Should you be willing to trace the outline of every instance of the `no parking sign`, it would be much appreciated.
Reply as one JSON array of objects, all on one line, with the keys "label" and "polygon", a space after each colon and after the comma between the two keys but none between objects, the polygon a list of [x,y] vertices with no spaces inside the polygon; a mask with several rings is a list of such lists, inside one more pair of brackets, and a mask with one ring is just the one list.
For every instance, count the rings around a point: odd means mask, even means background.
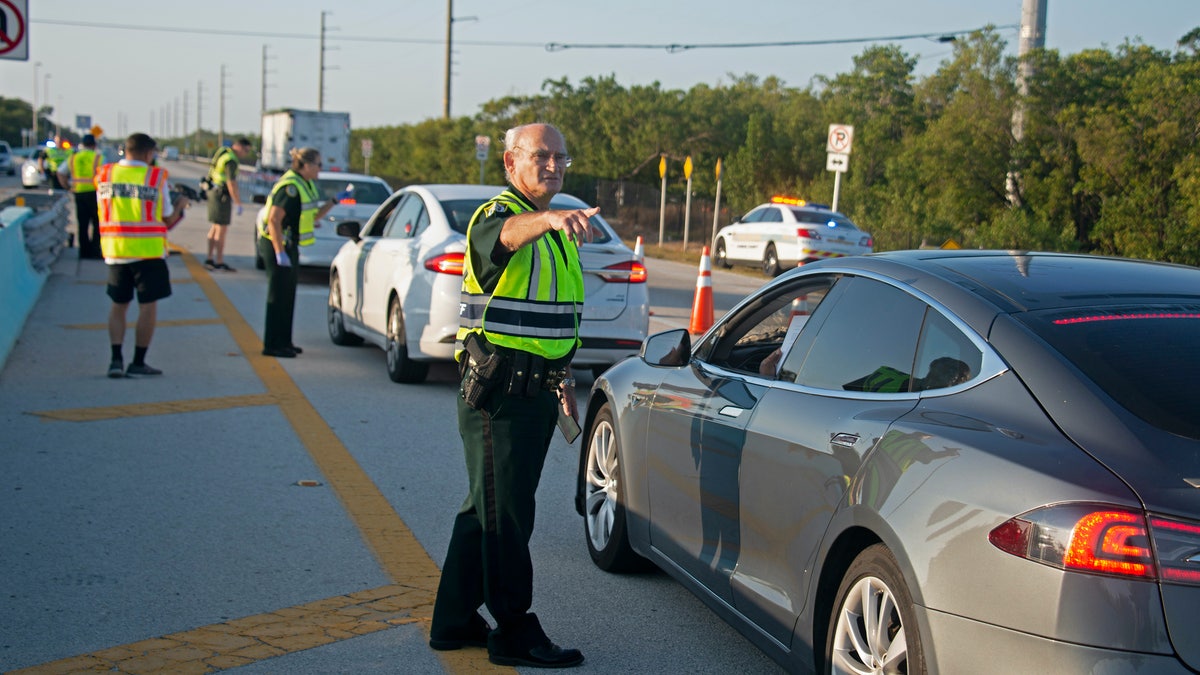
[{"label": "no parking sign", "polygon": [[29,52],[28,37],[28,0],[0,0],[0,59],[27,61]]}]

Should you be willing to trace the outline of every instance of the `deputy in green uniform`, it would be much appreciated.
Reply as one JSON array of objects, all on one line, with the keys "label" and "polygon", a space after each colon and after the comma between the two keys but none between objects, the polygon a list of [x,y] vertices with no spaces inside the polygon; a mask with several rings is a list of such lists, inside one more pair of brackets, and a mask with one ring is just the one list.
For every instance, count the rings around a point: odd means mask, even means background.
[{"label": "deputy in green uniform", "polygon": [[333,206],[332,200],[320,205],[318,191],[314,182],[322,165],[320,153],[314,147],[291,149],[291,168],[276,182],[268,198],[265,219],[257,224],[259,229],[258,254],[265,264],[268,282],[262,354],[269,356],[291,358],[303,351],[293,343],[293,322],[299,263],[299,247],[314,244],[314,223],[325,215]]},{"label": "deputy in green uniform", "polygon": [[[469,480],[469,493],[455,520],[432,617],[430,646],[440,650],[485,646],[493,663],[512,666],[569,667],[583,663],[581,652],[556,646],[546,635],[532,611],[532,565],[528,545],[534,525],[536,489],[560,410],[577,420],[573,384],[567,368],[578,345],[578,329],[584,298],[577,244],[592,237],[588,219],[600,209],[548,210],[551,198],[561,190],[566,168],[571,164],[562,134],[550,124],[531,124],[508,130],[503,159],[510,188],[480,207],[468,227],[457,358],[463,378],[457,409]],[[493,631],[478,610],[484,603],[499,626]]]}]

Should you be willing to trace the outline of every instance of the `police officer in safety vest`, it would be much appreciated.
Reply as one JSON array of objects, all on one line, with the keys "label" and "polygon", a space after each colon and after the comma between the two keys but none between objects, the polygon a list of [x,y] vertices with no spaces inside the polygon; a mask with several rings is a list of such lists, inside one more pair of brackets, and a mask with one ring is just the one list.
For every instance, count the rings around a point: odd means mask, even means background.
[{"label": "police officer in safety vest", "polygon": [[79,258],[102,258],[101,254],[95,180],[102,158],[96,150],[95,136],[86,133],[81,140],[81,146],[57,167],[57,175],[60,183],[74,194],[77,216],[77,225],[79,252]]},{"label": "police officer in safety vest", "polygon": [[[561,190],[566,169],[571,163],[562,134],[550,124],[531,124],[508,130],[503,159],[510,187],[478,209],[468,226],[457,355],[462,383],[457,405],[460,434],[464,443],[470,490],[456,518],[432,616],[430,646],[441,651],[470,646],[487,647],[491,662],[508,666],[571,667],[584,661],[579,650],[559,647],[546,636],[532,607],[532,564],[528,544],[534,525],[534,496],[559,414],[579,420],[569,365],[576,347],[585,293],[577,246],[592,237],[588,219],[600,209],[549,210],[550,199]],[[498,624],[494,631],[478,611],[484,603]]]},{"label": "police officer in safety vest", "polygon": [[264,262],[268,278],[265,322],[262,354],[269,356],[292,358],[303,351],[293,343],[293,324],[296,290],[298,281],[299,247],[314,244],[314,225],[335,205],[331,199],[322,206],[315,182],[322,165],[320,153],[314,148],[291,149],[291,167],[274,185],[268,198],[264,218],[259,223],[258,255]]},{"label": "police officer in safety vest", "polygon": [[217,150],[210,162],[209,170],[206,177],[211,186],[207,191],[207,209],[210,226],[206,239],[206,251],[205,268],[211,270],[236,271],[224,261],[224,251],[228,227],[232,221],[233,214],[241,215],[243,208],[237,181],[237,175],[241,158],[250,156],[251,144],[247,138],[241,137],[229,147],[222,147]]},{"label": "police officer in safety vest", "polygon": [[[125,158],[116,164],[106,164],[100,168],[96,179],[101,250],[109,269],[107,293],[113,302],[109,315],[108,326],[112,354],[108,377],[119,378],[134,375],[161,375],[162,371],[146,364],[144,359],[154,332],[156,321],[156,302],[171,295],[166,242],[167,232],[182,219],[186,199],[182,201],[177,212],[168,198],[167,171],[150,165],[156,151],[156,142],[145,133],[135,133],[125,140]],[[127,309],[136,292],[139,308],[135,337],[135,355],[127,370],[123,368],[122,344],[126,329]]]}]

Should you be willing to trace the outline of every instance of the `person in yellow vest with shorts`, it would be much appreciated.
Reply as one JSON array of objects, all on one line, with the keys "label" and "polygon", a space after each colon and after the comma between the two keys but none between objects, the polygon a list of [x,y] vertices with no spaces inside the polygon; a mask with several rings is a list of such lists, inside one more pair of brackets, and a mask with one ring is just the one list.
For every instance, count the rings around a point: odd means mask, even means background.
[{"label": "person in yellow vest with shorts", "polygon": [[81,140],[81,145],[64,161],[57,167],[57,176],[61,185],[73,193],[76,207],[79,255],[81,259],[102,259],[100,244],[95,178],[102,161],[101,155],[97,152],[95,136],[86,133]]},{"label": "person in yellow vest with shorts", "polygon": [[[143,133],[133,133],[125,141],[125,156],[119,163],[102,165],[96,178],[101,251],[109,268],[107,292],[113,303],[108,317],[111,357],[108,375],[111,379],[135,375],[161,375],[162,371],[145,363],[145,357],[156,326],[157,301],[172,295],[167,262],[166,232],[180,221],[186,201],[174,207],[167,193],[167,170],[151,166],[157,149],[154,139]],[[139,308],[135,331],[135,351],[133,361],[125,370],[122,349],[128,307],[136,292]]]},{"label": "person in yellow vest with shorts", "polygon": [[291,167],[274,185],[268,198],[265,219],[256,225],[259,229],[258,254],[265,264],[268,282],[262,354],[292,359],[303,350],[294,344],[292,332],[296,292],[298,280],[299,247],[315,243],[314,224],[326,215],[335,203],[331,200],[321,204],[315,181],[322,166],[320,153],[314,147],[291,149]]},{"label": "person in yellow vest with shorts", "polygon": [[232,147],[220,147],[211,159],[207,177],[214,186],[207,193],[208,217],[211,224],[207,239],[207,255],[204,266],[209,270],[236,271],[224,261],[224,251],[228,228],[235,210],[237,215],[241,215],[243,207],[237,182],[237,174],[241,159],[249,156],[252,146],[247,138],[243,137],[232,143]]},{"label": "person in yellow vest with shorts", "polygon": [[[584,286],[577,245],[593,237],[589,219],[600,209],[550,210],[550,201],[562,188],[566,170],[571,163],[562,134],[549,124],[528,124],[507,131],[503,158],[509,188],[480,207],[468,226],[457,350],[461,380],[457,406],[460,435],[463,439],[469,484],[468,496],[455,519],[433,611],[429,644],[436,651],[485,646],[491,662],[501,665],[557,668],[577,666],[585,659],[579,650],[559,647],[548,638],[537,615],[531,612],[533,567],[528,545],[534,525],[536,488],[560,413],[579,421],[569,364],[579,344],[578,330],[584,304]],[[485,604],[498,625],[494,631],[478,610]]]}]

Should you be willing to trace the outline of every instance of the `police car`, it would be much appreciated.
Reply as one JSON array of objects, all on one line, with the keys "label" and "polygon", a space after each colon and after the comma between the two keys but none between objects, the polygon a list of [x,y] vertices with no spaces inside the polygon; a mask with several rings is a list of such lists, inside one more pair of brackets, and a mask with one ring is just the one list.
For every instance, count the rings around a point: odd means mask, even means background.
[{"label": "police car", "polygon": [[822,205],[795,198],[776,196],[770,202],[757,206],[736,222],[722,228],[717,232],[713,255],[716,265],[728,268],[735,264],[758,266],[769,276],[776,276],[784,269],[823,259],[871,253],[873,249],[873,237],[859,229],[845,216]]}]

